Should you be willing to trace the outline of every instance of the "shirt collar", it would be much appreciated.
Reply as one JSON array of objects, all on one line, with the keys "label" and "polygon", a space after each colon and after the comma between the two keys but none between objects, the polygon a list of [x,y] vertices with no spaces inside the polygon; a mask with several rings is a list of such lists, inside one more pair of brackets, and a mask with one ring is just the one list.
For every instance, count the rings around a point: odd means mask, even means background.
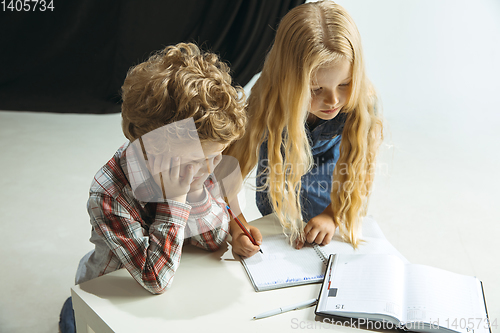
[{"label": "shirt collar", "polygon": [[347,113],[339,113],[335,118],[328,120],[324,120],[320,119],[318,124],[311,132],[308,125],[306,123],[306,131],[311,139],[315,142],[319,140],[326,140],[341,134],[343,130],[347,116]]}]

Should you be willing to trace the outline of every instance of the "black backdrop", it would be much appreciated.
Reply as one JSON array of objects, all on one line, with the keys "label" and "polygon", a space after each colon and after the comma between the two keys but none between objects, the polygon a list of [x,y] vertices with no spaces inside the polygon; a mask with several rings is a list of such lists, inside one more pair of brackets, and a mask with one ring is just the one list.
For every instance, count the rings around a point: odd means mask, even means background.
[{"label": "black backdrop", "polygon": [[279,20],[291,9],[305,0],[133,0],[113,1],[91,0],[69,1],[53,0],[54,11],[12,11],[7,8],[0,13],[0,110],[18,110],[81,113],[111,113],[120,111],[119,91],[128,68],[144,60],[154,51],[182,41],[195,42],[203,48],[215,52],[230,64],[234,81],[243,86],[261,69],[266,53],[272,43]]}]

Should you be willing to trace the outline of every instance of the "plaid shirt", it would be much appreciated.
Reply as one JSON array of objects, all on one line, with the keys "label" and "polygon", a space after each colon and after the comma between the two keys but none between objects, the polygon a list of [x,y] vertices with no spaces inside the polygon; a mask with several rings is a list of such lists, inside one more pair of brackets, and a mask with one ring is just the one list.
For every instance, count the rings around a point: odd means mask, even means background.
[{"label": "plaid shirt", "polygon": [[[77,272],[76,283],[80,283],[125,267],[138,283],[153,294],[161,293],[171,285],[175,271],[179,266],[184,239],[188,238],[190,243],[198,247],[212,251],[216,251],[225,240],[229,229],[229,218],[225,209],[225,204],[219,197],[217,184],[209,177],[205,183],[205,198],[201,202],[185,204],[170,200],[163,202],[140,202],[134,195],[128,179],[126,155],[128,143],[120,148],[113,157],[95,176],[91,186],[88,207],[92,228],[91,242],[95,244],[95,249],[82,258]],[[144,186],[150,186],[145,182]]]}]

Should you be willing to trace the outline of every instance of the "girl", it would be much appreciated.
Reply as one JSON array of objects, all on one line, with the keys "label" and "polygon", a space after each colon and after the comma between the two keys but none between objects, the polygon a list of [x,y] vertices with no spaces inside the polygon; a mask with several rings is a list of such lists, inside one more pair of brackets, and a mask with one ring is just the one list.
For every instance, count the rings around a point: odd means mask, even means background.
[{"label": "girl", "polygon": [[[293,9],[282,20],[278,28],[274,44],[267,57],[260,77],[253,87],[248,103],[249,123],[244,137],[227,149],[226,154],[236,157],[240,162],[243,178],[257,165],[257,206],[263,215],[274,212],[299,249],[305,241],[326,244],[330,242],[337,226],[343,239],[356,247],[359,243],[359,229],[360,217],[366,215],[366,207],[372,184],[376,151],[382,139],[382,122],[376,106],[377,99],[374,90],[365,73],[360,36],[355,24],[345,9],[331,1],[304,4]],[[248,240],[235,249],[236,253],[246,256],[254,255],[259,248]],[[260,239],[260,234],[255,227],[248,226],[255,239]],[[307,222],[304,228],[302,220]]]}]

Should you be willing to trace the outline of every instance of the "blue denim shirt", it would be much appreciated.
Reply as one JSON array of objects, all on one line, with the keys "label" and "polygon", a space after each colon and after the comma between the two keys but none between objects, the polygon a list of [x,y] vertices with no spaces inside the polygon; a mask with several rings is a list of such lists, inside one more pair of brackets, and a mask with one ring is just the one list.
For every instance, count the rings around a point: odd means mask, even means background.
[{"label": "blue denim shirt", "polygon": [[[308,222],[311,218],[316,216],[322,212],[331,201],[330,196],[332,189],[332,179],[334,169],[339,157],[339,151],[342,131],[345,123],[346,114],[342,113],[327,121],[321,119],[319,123],[311,132],[306,123],[305,129],[310,142],[314,163],[313,168],[301,178],[302,185],[301,194],[302,215],[304,222]],[[265,141],[260,148],[256,184],[258,187],[264,185],[267,175],[265,174],[260,175],[268,164],[267,153],[267,141]],[[268,201],[267,190],[256,192],[256,205],[263,216],[273,212],[272,207]]]}]

